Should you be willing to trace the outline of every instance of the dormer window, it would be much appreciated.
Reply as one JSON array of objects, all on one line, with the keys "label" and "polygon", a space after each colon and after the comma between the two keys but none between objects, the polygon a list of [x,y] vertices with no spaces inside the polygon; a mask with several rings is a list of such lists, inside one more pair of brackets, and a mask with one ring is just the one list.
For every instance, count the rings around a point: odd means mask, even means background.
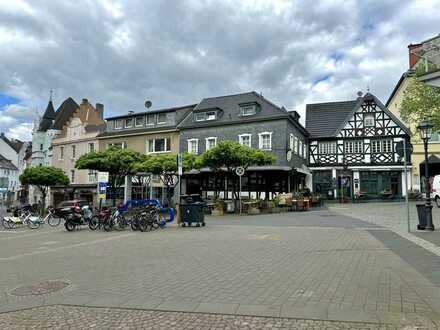
[{"label": "dormer window", "polygon": [[165,124],[167,121],[167,117],[166,113],[159,113],[157,116],[157,124]]},{"label": "dormer window", "polygon": [[135,117],[135,125],[136,127],[140,127],[144,125],[144,118],[146,117],[142,116],[137,116],[139,117]]},{"label": "dormer window", "polygon": [[123,121],[122,119],[117,119],[119,120],[115,120],[114,123],[114,128],[117,129],[122,129]]},{"label": "dormer window", "polygon": [[127,128],[131,128],[133,125],[133,118],[129,117],[131,118],[126,118],[125,121],[125,127]]},{"label": "dormer window", "polygon": [[241,117],[242,116],[250,116],[256,114],[256,107],[258,107],[254,104],[249,104],[251,105],[244,105],[240,106]]},{"label": "dormer window", "polygon": [[206,121],[215,120],[217,117],[216,111],[209,111],[205,112],[200,112],[194,113],[194,120],[198,122],[202,121]]},{"label": "dormer window", "polygon": [[372,114],[366,114],[364,117],[364,126],[367,127],[374,127],[375,123],[374,122],[374,115]]}]

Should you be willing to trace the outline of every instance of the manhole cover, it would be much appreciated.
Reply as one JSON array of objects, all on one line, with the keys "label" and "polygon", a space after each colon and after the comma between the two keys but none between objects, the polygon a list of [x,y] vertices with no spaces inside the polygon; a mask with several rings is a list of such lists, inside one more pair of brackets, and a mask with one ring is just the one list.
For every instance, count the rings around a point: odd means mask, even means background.
[{"label": "manhole cover", "polygon": [[11,294],[17,296],[40,295],[55,292],[61,290],[69,285],[69,283],[63,281],[57,280],[53,280],[51,281],[44,281],[34,284],[26,286],[19,287],[11,291]]}]

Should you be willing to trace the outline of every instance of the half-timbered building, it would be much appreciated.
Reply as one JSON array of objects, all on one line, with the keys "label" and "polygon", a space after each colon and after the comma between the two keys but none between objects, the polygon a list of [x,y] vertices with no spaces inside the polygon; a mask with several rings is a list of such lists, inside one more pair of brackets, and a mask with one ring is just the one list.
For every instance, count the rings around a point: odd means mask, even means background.
[{"label": "half-timbered building", "polygon": [[[399,198],[404,196],[404,160],[401,154],[402,144],[409,145],[409,130],[373,95],[368,93],[363,96],[359,92],[359,98],[351,101],[310,104],[306,105],[306,128],[310,134],[309,143],[309,167],[313,174],[313,191],[331,198]],[[411,159],[407,158],[408,164]]]}]

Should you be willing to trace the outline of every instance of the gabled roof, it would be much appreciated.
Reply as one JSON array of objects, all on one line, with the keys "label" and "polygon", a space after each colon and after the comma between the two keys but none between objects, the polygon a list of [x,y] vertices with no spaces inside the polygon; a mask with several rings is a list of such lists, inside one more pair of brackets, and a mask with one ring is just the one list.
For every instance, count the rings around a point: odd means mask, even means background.
[{"label": "gabled roof", "polygon": [[57,110],[55,120],[51,128],[52,129],[57,130],[61,130],[66,123],[73,114],[79,107],[79,105],[70,97],[63,102]]},{"label": "gabled roof", "polygon": [[[278,106],[273,103],[254,91],[251,92],[215,97],[204,98],[194,109],[191,113],[184,118],[178,126],[179,129],[185,129],[201,127],[207,127],[237,124],[243,124],[258,121],[271,120],[275,120],[284,118],[292,122],[303,134],[307,135],[305,128],[295,119],[295,112],[289,112],[285,109]],[[215,110],[219,111],[218,116],[216,120],[195,122],[193,116],[194,112],[208,111]],[[245,117],[241,116],[240,105],[245,105],[247,104],[257,104],[259,109],[255,115]]]},{"label": "gabled roof", "polygon": [[11,162],[11,161],[7,159],[2,155],[0,153],[0,168],[4,169],[17,170],[19,169]]},{"label": "gabled roof", "polygon": [[325,103],[307,104],[306,107],[306,128],[312,137],[328,137],[335,136],[339,127],[345,120],[348,114],[350,114],[358,102],[358,100],[354,100],[352,101],[330,102]]},{"label": "gabled roof", "polygon": [[19,153],[24,143],[22,141],[14,139],[9,139],[3,134],[5,133],[1,133],[0,138],[14,150],[15,152]]},{"label": "gabled roof", "polygon": [[48,130],[52,125],[53,124],[53,120],[56,118],[56,114],[53,105],[52,100],[50,100],[45,111],[41,120],[39,126],[38,130],[43,132]]},{"label": "gabled roof", "polygon": [[306,129],[308,130],[312,137],[318,138],[323,137],[335,137],[344,126],[345,124],[354,114],[364,102],[364,101],[373,99],[379,108],[383,111],[398,125],[408,134],[410,134],[409,129],[390,111],[384,105],[377,97],[370,93],[367,93],[363,96],[359,97],[355,100],[351,101],[310,104],[306,105]]},{"label": "gabled roof", "polygon": [[413,72],[413,70],[408,70],[402,74],[399,80],[395,86],[387,101],[386,100],[385,106],[387,106],[388,107],[391,102],[391,101],[399,89],[400,87],[407,77],[409,77]]}]

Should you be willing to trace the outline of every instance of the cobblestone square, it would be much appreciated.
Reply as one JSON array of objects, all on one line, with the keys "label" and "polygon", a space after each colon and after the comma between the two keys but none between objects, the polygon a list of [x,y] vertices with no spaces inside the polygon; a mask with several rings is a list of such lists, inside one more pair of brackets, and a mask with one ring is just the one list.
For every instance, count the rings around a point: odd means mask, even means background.
[{"label": "cobblestone square", "polygon": [[[84,229],[71,233],[66,232],[63,227],[47,228],[37,231],[21,230],[13,232],[0,231],[0,238],[0,328],[26,328],[26,322],[49,327],[57,316],[76,314],[65,305],[82,306],[78,312],[86,324],[104,328],[107,323],[100,323],[101,317],[111,323],[114,316],[105,317],[101,315],[124,315],[122,319],[127,319],[126,327],[143,327],[145,320],[155,319],[150,329],[224,329],[247,328],[221,321],[225,314],[242,320],[243,315],[252,317],[248,328],[261,329],[274,322],[282,329],[320,329],[326,327],[336,329],[354,328],[385,329],[402,326],[437,327],[440,319],[440,288],[436,282],[423,275],[423,267],[399,256],[398,247],[383,243],[393,237],[394,232],[377,224],[345,216],[331,210],[324,209],[303,213],[287,213],[246,217],[233,216],[209,217],[205,228],[179,228],[174,226],[148,233],[91,231]],[[34,288],[51,288],[47,293],[26,295],[23,286]],[[415,244],[398,236],[393,242],[400,244],[400,239],[409,244]],[[202,326],[206,320],[212,320],[211,327]],[[47,285],[61,281],[69,285]],[[123,328],[119,318],[114,325]],[[359,321],[370,324],[361,327]],[[170,327],[169,319],[176,323]],[[51,308],[62,312],[50,312]],[[440,268],[438,261],[434,267]]]}]

